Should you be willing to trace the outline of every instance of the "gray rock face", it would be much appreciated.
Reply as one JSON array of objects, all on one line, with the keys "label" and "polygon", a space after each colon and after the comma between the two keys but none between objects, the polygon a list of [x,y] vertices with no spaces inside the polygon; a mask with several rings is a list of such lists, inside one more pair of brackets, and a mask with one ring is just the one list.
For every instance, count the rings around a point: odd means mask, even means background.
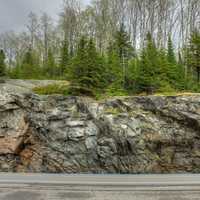
[{"label": "gray rock face", "polygon": [[0,90],[1,92],[18,93],[27,93],[31,92],[33,88],[38,87],[42,87],[53,84],[65,84],[65,85],[69,82],[65,81],[47,80],[27,80],[13,79],[9,79],[1,80],[0,78]]},{"label": "gray rock face", "polygon": [[0,171],[7,172],[37,172],[60,173],[176,173],[191,172],[195,173],[200,172],[200,97],[196,96],[180,97],[157,97],[153,96],[145,97],[133,97],[96,102],[90,99],[75,97],[52,96],[42,97],[31,94],[16,94],[1,92],[0,95]]}]

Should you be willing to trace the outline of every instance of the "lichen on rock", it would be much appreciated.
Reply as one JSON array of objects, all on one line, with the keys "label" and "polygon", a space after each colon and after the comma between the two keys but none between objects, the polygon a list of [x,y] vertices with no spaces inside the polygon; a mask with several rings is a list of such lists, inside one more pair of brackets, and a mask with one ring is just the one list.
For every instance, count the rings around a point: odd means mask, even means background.
[{"label": "lichen on rock", "polygon": [[32,94],[18,94],[10,92],[0,92],[0,171],[5,172],[34,172],[57,173],[178,173],[189,172],[195,173],[200,172],[200,96],[170,97],[149,96],[143,97],[130,97],[119,99],[106,100],[103,102],[97,102],[93,100],[79,97],[47,96],[45,97]]}]

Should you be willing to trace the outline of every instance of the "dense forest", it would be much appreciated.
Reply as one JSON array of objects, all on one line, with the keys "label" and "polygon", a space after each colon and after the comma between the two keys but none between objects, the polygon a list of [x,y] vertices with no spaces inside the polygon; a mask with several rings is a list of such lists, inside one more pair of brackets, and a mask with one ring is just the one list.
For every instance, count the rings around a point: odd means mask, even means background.
[{"label": "dense forest", "polygon": [[93,96],[97,94],[122,95],[141,93],[168,92],[181,91],[200,92],[200,0],[93,0],[90,5],[86,6],[82,5],[83,0],[65,0],[57,23],[44,12],[40,17],[31,12],[27,19],[27,23],[23,32],[19,33],[13,32],[7,32],[0,35],[0,76],[21,79],[54,79],[69,80],[71,84],[69,91],[72,94],[84,94]]}]

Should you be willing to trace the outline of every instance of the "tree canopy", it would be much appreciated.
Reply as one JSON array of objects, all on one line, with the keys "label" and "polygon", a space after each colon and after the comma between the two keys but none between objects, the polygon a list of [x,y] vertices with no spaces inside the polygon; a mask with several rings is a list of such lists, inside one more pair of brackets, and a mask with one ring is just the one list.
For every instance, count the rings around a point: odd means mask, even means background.
[{"label": "tree canopy", "polygon": [[26,29],[22,32],[17,33],[11,32],[0,34],[0,46],[2,49],[0,57],[0,76],[8,75],[12,78],[31,79],[65,79],[70,81],[71,85],[70,91],[74,94],[111,95],[128,95],[142,93],[146,93],[150,94],[155,93],[187,91],[194,92],[200,92],[200,44],[199,17],[196,13],[200,11],[200,1],[183,0],[179,1],[173,0],[168,1],[130,0],[123,1],[115,0],[104,0],[92,1],[90,5],[82,7],[81,0],[65,0],[57,23],[45,13],[40,16],[32,13],[28,16]]}]

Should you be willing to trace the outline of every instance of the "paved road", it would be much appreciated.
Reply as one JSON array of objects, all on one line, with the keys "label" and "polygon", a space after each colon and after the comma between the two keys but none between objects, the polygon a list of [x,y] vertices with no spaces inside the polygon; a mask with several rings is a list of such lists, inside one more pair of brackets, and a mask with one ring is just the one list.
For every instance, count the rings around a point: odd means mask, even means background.
[{"label": "paved road", "polygon": [[0,174],[0,200],[82,200],[80,199],[87,200],[200,200],[200,175],[55,175],[33,174]]}]

